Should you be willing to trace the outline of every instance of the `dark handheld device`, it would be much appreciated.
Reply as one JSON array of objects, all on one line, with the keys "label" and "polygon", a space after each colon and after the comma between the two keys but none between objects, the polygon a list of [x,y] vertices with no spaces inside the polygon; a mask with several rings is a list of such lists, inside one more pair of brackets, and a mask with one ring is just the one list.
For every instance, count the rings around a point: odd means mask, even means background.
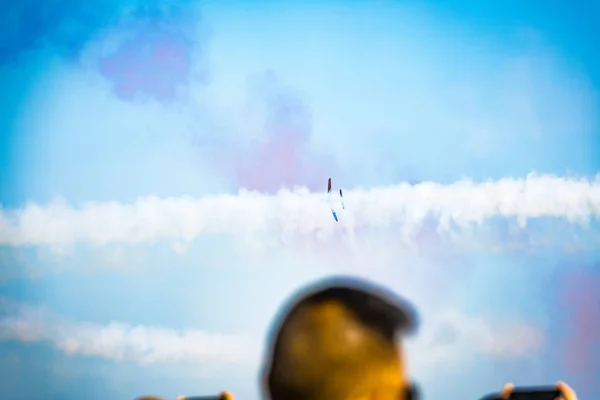
[{"label": "dark handheld device", "polygon": [[222,397],[218,396],[187,396],[183,399],[188,400],[222,400]]},{"label": "dark handheld device", "polygon": [[178,400],[234,400],[233,394],[229,392],[222,392],[222,393],[218,395],[208,396],[180,396],[179,395]]},{"label": "dark handheld device", "polygon": [[[555,387],[523,387],[519,388],[515,388],[507,400],[550,400],[563,399],[564,397],[560,391]],[[503,400],[499,393],[495,393],[483,397],[481,400]]]},{"label": "dark handheld device", "polygon": [[188,400],[222,400],[222,397],[220,396],[187,396],[183,399]]}]

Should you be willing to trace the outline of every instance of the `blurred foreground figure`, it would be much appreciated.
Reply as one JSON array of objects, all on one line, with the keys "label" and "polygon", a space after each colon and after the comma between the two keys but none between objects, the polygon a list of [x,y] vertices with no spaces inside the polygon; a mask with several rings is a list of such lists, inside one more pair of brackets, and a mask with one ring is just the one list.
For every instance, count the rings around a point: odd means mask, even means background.
[{"label": "blurred foreground figure", "polygon": [[[332,278],[306,288],[284,306],[274,325],[264,363],[262,382],[265,400],[416,400],[418,396],[407,376],[404,361],[404,355],[400,340],[404,335],[416,332],[416,313],[409,303],[380,286],[359,279],[347,278]],[[507,384],[501,392],[493,395],[494,400],[532,400],[531,396],[525,398],[517,396],[518,392],[512,384]],[[577,400],[575,393],[566,383],[559,382],[556,386],[561,395],[559,400]],[[208,397],[179,397],[178,400],[233,400],[231,393],[223,392],[220,396]],[[157,397],[146,396],[136,400],[163,400]]]},{"label": "blurred foreground figure", "polygon": [[[265,398],[272,400],[416,400],[417,394],[407,377],[403,350],[398,339],[416,330],[416,313],[409,303],[381,287],[363,280],[348,278],[333,278],[306,288],[299,293],[284,307],[276,322],[270,338],[271,342],[265,358],[262,384]],[[575,392],[562,381],[555,385],[561,395],[559,400],[577,400]],[[510,400],[519,393],[512,384],[507,384],[500,393],[500,400]]]},{"label": "blurred foreground figure", "polygon": [[406,374],[402,349],[397,339],[402,335],[414,331],[416,327],[416,314],[408,303],[383,288],[361,280],[346,278],[334,278],[305,289],[283,310],[272,334],[272,346],[266,355],[263,385],[266,397],[272,400],[350,400],[354,399],[399,400],[408,400],[413,397],[411,386]]}]

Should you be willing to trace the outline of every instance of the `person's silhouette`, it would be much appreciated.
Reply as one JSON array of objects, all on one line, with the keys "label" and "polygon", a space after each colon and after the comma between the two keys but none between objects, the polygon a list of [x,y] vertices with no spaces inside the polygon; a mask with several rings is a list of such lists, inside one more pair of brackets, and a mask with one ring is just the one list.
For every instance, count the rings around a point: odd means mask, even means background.
[{"label": "person's silhouette", "polygon": [[[277,319],[270,337],[271,342],[266,354],[261,382],[265,398],[272,400],[410,400],[416,398],[416,391],[406,375],[403,350],[398,340],[401,335],[416,331],[416,313],[409,303],[380,286],[355,278],[332,278],[303,289],[285,306]],[[567,384],[560,382],[556,385],[565,400],[577,400],[575,393]],[[514,389],[513,384],[506,384],[500,394],[501,398],[509,400]]]},{"label": "person's silhouette", "polygon": [[[415,400],[417,392],[407,376],[404,361],[404,355],[399,338],[416,330],[417,324],[417,314],[408,302],[382,287],[360,279],[339,277],[325,280],[301,290],[282,310],[274,325],[265,357],[261,383],[265,400]],[[575,393],[567,384],[560,382],[557,387],[565,400],[577,400]],[[514,386],[508,383],[500,393],[499,398],[510,400]],[[234,397],[228,393],[223,393],[221,398],[229,400]],[[147,396],[137,400],[162,400],[155,397]]]},{"label": "person's silhouette", "polygon": [[416,327],[416,315],[409,303],[381,287],[364,281],[350,278],[333,278],[302,290],[284,310],[271,336],[272,344],[266,355],[263,383],[265,397],[275,400],[343,400],[360,399],[371,400],[406,400],[412,396],[413,392],[405,371],[403,351],[397,339],[399,335],[414,331]]}]

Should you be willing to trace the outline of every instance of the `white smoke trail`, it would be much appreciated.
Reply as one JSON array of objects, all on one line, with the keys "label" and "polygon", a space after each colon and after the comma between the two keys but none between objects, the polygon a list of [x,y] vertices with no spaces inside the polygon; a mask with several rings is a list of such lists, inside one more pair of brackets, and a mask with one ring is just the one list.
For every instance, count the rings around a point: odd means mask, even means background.
[{"label": "white smoke trail", "polygon": [[128,361],[144,364],[187,361],[208,363],[213,365],[226,364],[246,364],[255,362],[257,356],[255,344],[247,338],[239,336],[211,333],[198,330],[186,330],[180,331],[159,327],[113,323],[105,325],[83,322],[72,322],[43,308],[13,302],[0,298],[0,340],[13,340],[21,342],[44,342],[49,343],[64,353],[72,355],[94,356],[117,361]]},{"label": "white smoke trail", "polygon": [[[223,234],[249,236],[272,235],[311,235],[318,231],[321,238],[333,235],[336,228],[323,194],[310,193],[303,187],[293,191],[283,190],[273,197],[254,192],[241,191],[238,195],[223,195],[199,198],[182,197],[172,198],[144,197],[131,204],[121,204],[116,202],[87,203],[75,208],[59,202],[43,206],[32,203],[21,209],[0,211],[0,245],[66,245],[80,242],[98,245],[117,242],[134,244],[159,239],[190,241],[204,234]],[[349,232],[362,228],[380,229],[392,226],[399,229],[403,237],[410,237],[430,218],[437,220],[437,232],[450,233],[497,218],[515,218],[523,228],[528,219],[547,217],[564,219],[569,222],[586,223],[600,214],[600,175],[593,180],[558,177],[532,174],[523,179],[508,179],[478,183],[467,180],[447,185],[427,182],[412,186],[407,184],[379,188],[346,190],[346,208],[340,217],[340,225]]]},{"label": "white smoke trail", "polygon": [[[174,329],[116,323],[103,325],[86,322],[73,322],[44,308],[15,302],[0,298],[0,340],[8,341],[49,343],[64,354],[97,357],[115,361],[128,361],[144,365],[171,362],[186,362],[205,363],[213,366],[226,365],[240,365],[257,366],[261,359],[261,346],[247,337],[209,333],[196,330],[178,331]],[[411,352],[418,356],[414,365],[424,367],[459,362],[464,366],[466,356],[481,354],[504,358],[518,358],[534,354],[543,346],[544,335],[537,327],[521,324],[506,326],[497,330],[484,319],[461,315],[453,310],[438,316],[424,330],[417,341],[409,345]],[[515,326],[519,334],[514,336]]]}]

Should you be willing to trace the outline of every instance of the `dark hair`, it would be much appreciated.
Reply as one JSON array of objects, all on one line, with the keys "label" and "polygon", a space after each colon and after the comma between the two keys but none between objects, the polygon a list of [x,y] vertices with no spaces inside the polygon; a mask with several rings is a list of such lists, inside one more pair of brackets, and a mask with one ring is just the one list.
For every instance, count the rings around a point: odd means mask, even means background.
[{"label": "dark hair", "polygon": [[[265,381],[270,391],[274,389],[272,380],[273,378],[271,369],[277,362],[278,357],[285,351],[281,336],[283,331],[298,312],[307,307],[334,301],[340,304],[368,329],[379,334],[387,341],[394,343],[396,335],[400,333],[407,334],[413,333],[417,327],[417,315],[412,306],[406,301],[385,288],[362,279],[347,277],[334,277],[320,281],[301,290],[288,301],[284,306],[277,317],[270,336],[271,343],[266,359],[267,376]],[[293,394],[289,392],[283,397],[271,393],[272,397],[287,398]]]},{"label": "dark hair", "polygon": [[381,334],[392,341],[398,332],[409,334],[414,333],[418,325],[417,315],[412,306],[408,302],[384,287],[362,279],[347,277],[333,277],[321,281],[303,289],[294,296],[283,309],[278,318],[280,322],[273,333],[278,333],[285,325],[288,320],[299,310],[305,307],[329,301],[336,301],[340,303],[367,327]]}]

